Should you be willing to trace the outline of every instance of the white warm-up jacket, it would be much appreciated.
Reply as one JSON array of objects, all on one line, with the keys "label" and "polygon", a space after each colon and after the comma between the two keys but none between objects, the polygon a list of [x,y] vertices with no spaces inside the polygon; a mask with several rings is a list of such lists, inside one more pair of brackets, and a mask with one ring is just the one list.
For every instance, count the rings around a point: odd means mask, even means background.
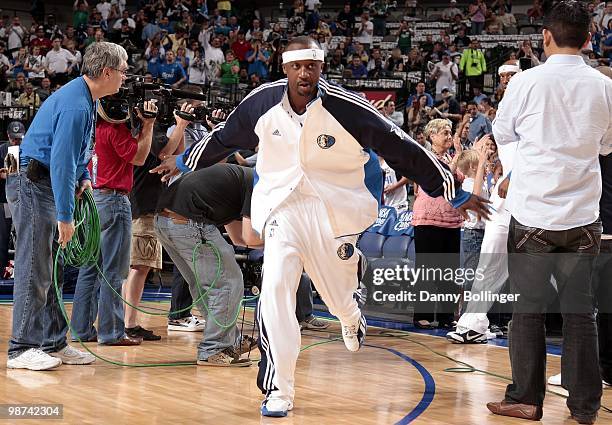
[{"label": "white warm-up jacket", "polygon": [[218,126],[206,137],[177,158],[177,167],[184,172],[212,165],[238,149],[252,149],[259,147],[251,209],[252,227],[261,234],[268,217],[298,186],[302,179],[306,179],[325,205],[331,226],[336,237],[361,233],[375,221],[381,196],[383,179],[375,152],[383,156],[390,166],[404,176],[415,181],[431,196],[443,196],[456,207],[465,202],[469,197],[455,181],[447,167],[395,125],[383,116],[366,100],[354,93],[320,79],[319,84],[319,96],[308,105],[304,121],[296,120],[287,97],[287,79],[265,84],[251,92],[228,117],[226,121]]}]

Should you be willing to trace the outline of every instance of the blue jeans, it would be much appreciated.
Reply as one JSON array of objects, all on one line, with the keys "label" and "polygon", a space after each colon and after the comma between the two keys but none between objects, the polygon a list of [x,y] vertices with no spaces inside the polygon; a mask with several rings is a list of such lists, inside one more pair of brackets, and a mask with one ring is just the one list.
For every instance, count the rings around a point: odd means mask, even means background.
[{"label": "blue jeans", "polygon": [[[462,239],[462,248],[464,255],[464,262],[463,267],[466,269],[476,270],[478,266],[480,255],[481,247],[484,235],[484,229],[469,229],[467,228],[463,230]],[[466,281],[464,290],[471,290],[473,279]]]},{"label": "blue jeans", "polygon": [[227,325],[235,318],[244,290],[242,273],[235,259],[234,249],[228,244],[214,225],[201,224],[191,221],[183,224],[177,220],[157,215],[155,221],[156,232],[163,246],[189,285],[193,300],[197,300],[200,297],[192,262],[194,248],[198,242],[209,241],[217,247],[221,256],[221,272],[218,281],[211,287],[212,282],[216,275],[217,269],[217,260],[215,254],[208,246],[204,245],[200,249],[196,265],[202,291],[209,291],[207,297],[196,304],[206,322],[203,338],[198,347],[198,359],[203,360],[238,343],[240,337],[237,325],[225,327],[219,325]]},{"label": "blue jeans", "polygon": [[[125,335],[123,301],[111,289],[98,272],[97,267],[101,270],[108,282],[120,295],[123,282],[127,277],[130,263],[131,225],[131,209],[128,196],[117,193],[106,193],[94,189],[94,197],[100,218],[101,234],[101,251],[97,265],[88,266],[80,269],[75,291],[72,316],[72,326],[75,333],[73,340],[78,335],[83,341],[97,337],[99,343],[108,343],[117,341]],[[98,331],[92,326],[98,316]]]},{"label": "blue jeans", "polygon": [[[66,347],[66,323],[62,315],[52,282],[52,272],[54,255],[53,244],[57,226],[55,204],[50,179],[44,179],[36,183],[27,178],[25,170],[18,174],[9,176],[7,181],[6,192],[16,231],[15,273],[12,334],[8,350],[9,358],[13,358],[30,348],[41,348],[48,352],[58,351]],[[62,279],[58,282],[61,291]]]}]

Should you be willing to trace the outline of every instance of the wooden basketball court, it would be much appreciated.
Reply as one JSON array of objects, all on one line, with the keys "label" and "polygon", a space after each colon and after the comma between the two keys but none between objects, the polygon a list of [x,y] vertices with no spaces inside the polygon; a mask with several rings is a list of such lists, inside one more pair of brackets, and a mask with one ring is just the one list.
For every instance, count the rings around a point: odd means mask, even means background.
[{"label": "wooden basketball court", "polygon": [[[491,415],[485,407],[486,401],[501,401],[507,380],[481,373],[452,373],[444,369],[462,366],[429,350],[434,350],[483,370],[510,377],[510,369],[507,348],[490,345],[454,346],[441,337],[418,334],[405,334],[403,338],[384,336],[393,331],[370,327],[366,346],[359,353],[348,353],[341,340],[312,346],[301,353],[297,366],[295,408],[285,419],[262,418],[259,413],[261,395],[256,385],[256,365],[246,368],[215,368],[199,366],[136,368],[114,366],[98,360],[91,366],[62,366],[54,371],[38,372],[5,369],[7,340],[10,336],[11,306],[1,305],[0,313],[0,403],[63,403],[63,424],[164,424],[169,423],[192,424],[314,424],[519,424],[527,421]],[[93,343],[87,344],[96,354],[126,363],[193,362],[200,335],[196,333],[166,332],[166,320],[162,317],[146,316],[142,325],[164,335],[160,342],[146,342],[138,347],[103,347]],[[547,393],[542,424],[573,424],[563,398]],[[335,322],[328,332],[303,331],[302,345],[317,344],[338,336],[339,327]],[[561,369],[559,356],[548,355],[548,375],[555,374]],[[606,389],[602,404],[612,407],[612,389]],[[602,411],[598,423],[612,423],[612,415]],[[259,353],[255,349],[250,356],[258,359]],[[252,312],[247,311],[247,320],[252,320]],[[33,419],[24,422],[37,423],[42,421]],[[18,422],[0,419],[0,423]],[[552,387],[557,393],[564,390]]]}]

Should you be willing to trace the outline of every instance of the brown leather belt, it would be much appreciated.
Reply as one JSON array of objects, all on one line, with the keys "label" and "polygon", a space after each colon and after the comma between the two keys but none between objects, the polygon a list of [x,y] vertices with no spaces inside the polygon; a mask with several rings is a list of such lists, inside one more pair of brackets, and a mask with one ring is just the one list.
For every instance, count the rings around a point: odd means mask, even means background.
[{"label": "brown leather belt", "polygon": [[191,220],[172,211],[168,209],[165,209],[159,212],[158,211],[158,215],[166,217],[172,219],[172,221],[176,224],[188,224]]},{"label": "brown leather belt", "polygon": [[107,188],[96,188],[93,190],[98,191],[103,193],[112,194],[118,194],[128,196],[130,192],[126,191],[113,189]]}]

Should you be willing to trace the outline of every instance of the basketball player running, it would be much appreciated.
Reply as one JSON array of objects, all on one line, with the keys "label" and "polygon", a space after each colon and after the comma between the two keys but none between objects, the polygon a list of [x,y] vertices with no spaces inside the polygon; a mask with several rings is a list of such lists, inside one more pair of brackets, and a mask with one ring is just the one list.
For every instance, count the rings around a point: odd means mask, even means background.
[{"label": "basketball player running", "polygon": [[366,330],[366,322],[353,296],[357,283],[358,256],[355,247],[357,235],[367,229],[376,218],[382,186],[382,176],[374,150],[378,151],[394,169],[416,182],[433,196],[442,195],[464,214],[469,209],[488,219],[486,201],[461,190],[446,167],[358,95],[319,79],[325,55],[316,42],[307,37],[295,37],[283,54],[283,69],[288,78],[261,86],[250,93],[232,113],[205,139],[180,156],[168,158],[152,172],[166,173],[165,180],[180,170],[185,172],[214,164],[235,150],[259,148],[251,212],[252,226],[265,240],[263,281],[258,314],[262,359],[259,366],[258,385],[265,395],[261,408],[262,415],[280,417],[293,408],[295,367],[300,347],[300,330],[295,314],[296,292],[302,270],[306,271],[332,314],[340,319],[344,343],[350,351],[357,351],[363,342]]}]

